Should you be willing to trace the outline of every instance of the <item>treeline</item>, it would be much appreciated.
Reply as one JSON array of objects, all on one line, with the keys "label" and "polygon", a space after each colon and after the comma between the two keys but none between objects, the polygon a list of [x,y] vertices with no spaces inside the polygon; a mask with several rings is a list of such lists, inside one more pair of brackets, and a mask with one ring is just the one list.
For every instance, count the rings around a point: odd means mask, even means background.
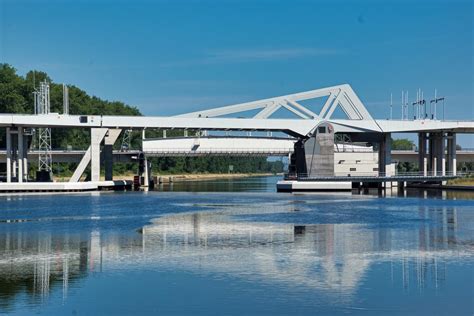
[{"label": "treeline", "polygon": [[[54,83],[50,77],[44,72],[40,71],[29,71],[25,77],[18,75],[15,69],[11,66],[7,64],[0,64],[0,113],[14,113],[19,114],[34,113],[34,104],[33,93],[40,82],[47,80],[50,84],[50,98],[51,112],[62,113],[63,101],[62,84]],[[69,91],[69,113],[73,115],[78,115],[82,114],[91,115],[141,115],[138,109],[117,101],[111,102],[89,95],[84,91],[73,85],[68,85]],[[90,145],[88,129],[52,129],[52,147],[63,149],[69,148],[78,149],[85,149]],[[0,146],[5,147],[5,142],[4,131],[1,130]]]},{"label": "treeline", "polygon": [[[392,139],[392,150],[415,150],[417,147],[414,142],[408,139]],[[397,164],[397,171],[402,172],[410,172],[419,171],[419,168],[417,164],[410,162],[401,162]],[[474,170],[474,162],[457,162],[457,170],[467,172]],[[456,144],[456,149],[459,150],[463,148],[458,144]]]},{"label": "treeline", "polygon": [[[14,113],[19,114],[34,113],[33,93],[40,83],[45,80],[50,83],[50,94],[51,112],[62,113],[63,101],[62,84],[55,83],[44,71],[30,71],[24,76],[18,75],[16,69],[7,64],[0,64],[0,113]],[[221,157],[211,156],[209,157],[180,157],[152,158],[153,172],[186,173],[206,172],[215,173],[240,172],[244,173],[261,172],[283,172],[283,162],[269,162],[263,157]],[[91,96],[79,88],[73,85],[68,85],[69,91],[69,114],[74,115],[119,115],[138,116],[142,115],[137,108],[118,101],[111,101],[103,100],[95,96]],[[52,149],[86,149],[90,144],[89,129],[52,129]],[[75,164],[53,164],[53,173],[67,175],[75,168]],[[135,172],[136,164],[118,164],[114,168],[116,174],[127,172]],[[141,136],[139,132],[133,132],[132,137],[131,149],[139,149]],[[0,148],[5,148],[5,130],[0,128]],[[152,130],[147,132],[147,137],[159,137],[163,134]],[[178,131],[169,131],[167,136],[180,135]],[[120,147],[120,138],[115,145],[116,150]]]},{"label": "treeline", "polygon": [[282,161],[269,161],[264,157],[255,157],[251,158],[247,157],[231,157],[209,156],[203,157],[173,157],[153,158],[151,159],[152,169],[159,172],[174,173],[225,173],[229,172],[234,173],[236,172],[241,173],[279,173],[283,171],[284,165]]}]

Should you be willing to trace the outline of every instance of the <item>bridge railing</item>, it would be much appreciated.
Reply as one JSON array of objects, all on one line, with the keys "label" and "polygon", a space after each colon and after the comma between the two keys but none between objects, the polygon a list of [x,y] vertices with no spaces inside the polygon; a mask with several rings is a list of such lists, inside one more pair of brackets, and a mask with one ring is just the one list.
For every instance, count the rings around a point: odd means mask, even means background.
[{"label": "bridge railing", "polygon": [[[417,153],[419,152],[418,148],[414,149],[392,149],[392,152],[405,153]],[[474,148],[467,147],[465,148],[456,149],[456,152],[474,152]],[[448,153],[447,148],[445,151],[446,155]]]},{"label": "bridge railing", "polygon": [[256,149],[248,148],[200,148],[194,149],[187,147],[189,148],[174,148],[152,149],[144,149],[143,151],[146,155],[155,156],[192,155],[216,155],[236,154],[240,155],[253,154],[270,155],[275,154],[282,155],[286,155],[293,152],[293,148],[254,148]]},{"label": "bridge railing", "polygon": [[313,175],[306,173],[285,173],[284,176],[285,180],[315,179],[329,178],[344,178],[350,180],[350,178],[388,178],[392,177],[397,178],[415,178],[450,177],[459,177],[474,176],[474,172],[456,172],[456,175],[452,172],[432,171],[426,173],[417,171],[415,172],[397,172],[393,173],[377,172],[353,172],[349,173],[345,172],[336,172],[330,175]]},{"label": "bridge railing", "polygon": [[334,153],[377,153],[377,151],[376,151],[371,148],[334,148]]}]

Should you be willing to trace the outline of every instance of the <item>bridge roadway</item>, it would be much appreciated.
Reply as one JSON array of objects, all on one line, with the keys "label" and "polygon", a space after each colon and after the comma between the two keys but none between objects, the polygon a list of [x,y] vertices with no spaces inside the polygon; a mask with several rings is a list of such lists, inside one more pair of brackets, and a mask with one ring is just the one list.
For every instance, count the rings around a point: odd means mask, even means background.
[{"label": "bridge roadway", "polygon": [[337,176],[339,175],[331,176],[313,176],[309,177],[305,176],[298,176],[292,177],[288,175],[285,175],[285,180],[294,180],[306,182],[356,182],[372,183],[391,182],[439,182],[457,178],[461,174],[455,175],[451,174],[443,175],[437,175],[410,174],[404,174],[403,173],[389,176],[381,175],[376,176],[370,175],[357,175],[357,174],[349,176]]},{"label": "bridge roadway", "polygon": [[[290,138],[266,137],[254,137],[208,136],[206,137],[176,137],[170,138],[148,139],[143,140],[143,152],[148,156],[160,157],[167,156],[194,156],[217,155],[242,155],[265,156],[287,156],[293,152],[296,139]],[[399,162],[418,162],[418,152],[413,150],[392,150],[392,160]],[[474,162],[474,149],[457,150],[457,162]],[[337,151],[350,152],[367,152],[371,147],[364,148],[350,145],[339,146]]]},{"label": "bridge roadway", "polygon": [[[288,138],[266,137],[214,137],[210,136],[197,138],[193,137],[188,137],[149,139],[143,141],[143,151],[147,157],[171,157],[216,155],[225,156],[263,156],[286,157],[294,151],[293,145],[296,139]],[[86,151],[84,150],[52,150],[53,162],[64,163],[76,163],[80,162]],[[405,162],[418,163],[418,151],[410,150],[391,150],[392,160],[396,162]],[[138,150],[129,150],[125,151],[113,150],[113,162],[133,162],[138,155],[142,151]],[[457,162],[474,162],[474,149],[469,148],[456,151]],[[40,152],[36,150],[29,150],[27,155],[28,159],[36,161]],[[6,154],[5,150],[0,150],[0,163],[6,163]],[[344,149],[339,149],[339,152],[359,152],[358,148],[353,149],[345,147]]]},{"label": "bridge roadway", "polygon": [[460,133],[474,133],[474,121],[451,121],[429,120],[387,120],[365,119],[354,120],[346,119],[329,119],[325,120],[320,118],[308,119],[279,119],[241,118],[173,117],[114,116],[68,115],[51,113],[43,115],[19,114],[0,114],[0,127],[13,127],[17,126],[39,128],[43,127],[58,128],[97,128],[120,129],[143,129],[150,128],[173,129],[214,130],[224,131],[228,130],[241,131],[277,131],[299,137],[308,135],[322,122],[328,122],[334,126],[334,132],[355,133],[402,133],[413,132],[450,131]]}]

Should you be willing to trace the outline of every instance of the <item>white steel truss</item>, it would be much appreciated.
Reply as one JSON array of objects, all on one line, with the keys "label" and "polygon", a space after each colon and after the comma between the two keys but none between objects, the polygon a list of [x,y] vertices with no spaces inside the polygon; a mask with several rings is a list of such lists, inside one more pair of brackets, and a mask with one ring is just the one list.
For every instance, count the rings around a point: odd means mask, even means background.
[{"label": "white steel truss", "polygon": [[[43,171],[52,172],[51,135],[51,128],[38,128],[38,149],[39,153],[38,158],[38,170]],[[34,106],[35,114],[40,115],[46,115],[50,113],[50,89],[49,84],[45,81],[40,83],[40,87],[39,91],[34,91]]]},{"label": "white steel truss", "polygon": [[38,170],[51,171],[52,160],[51,135],[51,128],[38,128],[38,149],[39,153],[38,158]]},{"label": "white steel truss", "polygon": [[130,150],[132,138],[133,129],[127,129],[125,130],[124,130],[122,139],[121,148],[120,150],[122,151],[126,151]]},{"label": "white steel truss", "polygon": [[[250,102],[233,105],[179,115],[176,117],[199,118],[210,118],[233,114],[246,111],[255,110],[261,110],[252,118],[259,119],[267,119],[280,108],[284,108],[303,119],[322,120],[330,120],[338,106],[342,109],[347,116],[349,120],[374,120],[349,84],[347,84],[287,95]],[[298,102],[302,101],[321,98],[328,97],[319,114]]]}]

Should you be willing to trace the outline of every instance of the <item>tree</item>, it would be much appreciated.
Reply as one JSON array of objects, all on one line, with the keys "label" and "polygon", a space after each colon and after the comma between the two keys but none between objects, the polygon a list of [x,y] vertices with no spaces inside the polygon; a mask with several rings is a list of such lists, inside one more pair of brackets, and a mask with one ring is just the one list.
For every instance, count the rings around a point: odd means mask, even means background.
[{"label": "tree", "polygon": [[[40,71],[29,71],[24,78],[18,75],[15,68],[7,64],[0,64],[0,113],[33,113],[33,93],[40,83],[45,80],[50,83],[50,90],[51,112],[61,113],[63,104],[62,85],[54,83],[47,73]],[[284,169],[279,163],[266,161],[264,157],[222,157],[211,156],[207,157],[166,157],[153,159],[153,168],[157,171],[176,173],[210,172],[221,173],[227,173],[229,165],[234,165],[234,172],[280,172]],[[103,100],[95,96],[91,96],[79,88],[73,85],[69,85],[69,113],[73,115],[117,115],[140,116],[140,112],[137,108],[118,101],[111,101]],[[58,149],[66,149],[70,147],[74,149],[86,149],[90,144],[90,132],[86,129],[75,128],[65,129],[52,129],[52,147]],[[74,169],[74,165],[68,164],[57,165],[57,171],[65,175],[69,173]],[[135,169],[131,163],[124,166],[113,168],[117,172],[124,172]],[[132,147],[137,148],[141,138],[139,133],[134,133],[132,139]],[[162,137],[162,131],[147,131],[147,138],[154,137]],[[4,130],[0,128],[0,148],[5,148]],[[184,131],[170,130],[168,136],[182,136]],[[189,129],[188,133],[192,135],[197,132]],[[119,140],[115,145],[116,150],[120,147]]]},{"label": "tree", "polygon": [[392,149],[395,150],[413,150],[415,147],[414,142],[408,139],[392,139]]}]

